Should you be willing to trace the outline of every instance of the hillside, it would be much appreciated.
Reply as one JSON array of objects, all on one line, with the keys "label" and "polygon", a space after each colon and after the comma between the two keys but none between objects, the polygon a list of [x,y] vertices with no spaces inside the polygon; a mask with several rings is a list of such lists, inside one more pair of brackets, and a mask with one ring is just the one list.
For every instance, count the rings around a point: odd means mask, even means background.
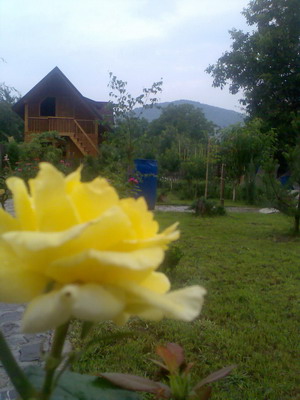
[{"label": "hillside", "polygon": [[190,104],[197,108],[201,108],[207,120],[211,121],[220,127],[223,128],[233,124],[243,122],[244,118],[244,115],[235,111],[209,105],[198,102],[187,100],[176,100],[178,101],[159,103],[151,109],[146,109],[140,114],[141,110],[142,109],[138,108],[134,111],[141,117],[143,117],[150,122],[155,119],[159,117],[161,113],[161,109],[166,107],[170,104],[180,105],[181,104]]}]

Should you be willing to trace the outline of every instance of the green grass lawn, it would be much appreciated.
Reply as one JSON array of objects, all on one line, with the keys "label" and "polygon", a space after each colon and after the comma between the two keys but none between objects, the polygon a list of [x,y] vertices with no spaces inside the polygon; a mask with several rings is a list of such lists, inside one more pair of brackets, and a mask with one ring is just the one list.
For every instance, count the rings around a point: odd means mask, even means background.
[{"label": "green grass lawn", "polygon": [[[203,285],[208,291],[202,315],[192,323],[186,323],[168,320],[157,323],[143,322],[133,318],[122,330],[109,323],[97,326],[94,336],[96,340],[105,334],[106,340],[95,346],[78,361],[75,367],[78,372],[93,373],[107,371],[135,373],[157,379],[157,368],[148,360],[155,357],[155,345],[175,341],[184,347],[188,360],[195,363],[192,376],[195,381],[219,368],[235,363],[238,367],[225,379],[213,385],[214,389],[212,399],[241,400],[275,400],[300,399],[299,362],[299,335],[300,239],[288,234],[293,221],[280,214],[267,215],[252,213],[232,213],[225,217],[197,218],[193,214],[155,213],[161,225],[165,227],[176,221],[180,221],[181,237],[177,244],[184,254],[177,266],[166,272],[175,288],[197,284]],[[123,331],[133,333],[132,337],[116,338],[115,334]]]}]

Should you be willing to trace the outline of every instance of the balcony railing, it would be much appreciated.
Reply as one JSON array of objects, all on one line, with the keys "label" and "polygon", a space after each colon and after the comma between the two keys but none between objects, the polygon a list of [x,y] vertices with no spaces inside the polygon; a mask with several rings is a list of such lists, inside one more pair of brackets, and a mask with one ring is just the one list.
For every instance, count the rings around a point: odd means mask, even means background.
[{"label": "balcony railing", "polygon": [[80,149],[85,154],[97,154],[98,150],[97,147],[98,143],[96,127],[96,121],[90,120],[76,120],[72,118],[58,117],[28,117],[28,129],[27,134],[38,133],[50,131],[55,131],[59,132],[61,136],[69,136],[72,140]]},{"label": "balcony railing", "polygon": [[[62,134],[65,133],[72,133],[76,132],[76,124],[74,118],[56,117],[28,117],[28,132],[33,133],[39,133],[49,131],[57,131]],[[86,120],[76,119],[77,122],[87,134],[96,134],[95,125],[95,121],[91,120]]]}]

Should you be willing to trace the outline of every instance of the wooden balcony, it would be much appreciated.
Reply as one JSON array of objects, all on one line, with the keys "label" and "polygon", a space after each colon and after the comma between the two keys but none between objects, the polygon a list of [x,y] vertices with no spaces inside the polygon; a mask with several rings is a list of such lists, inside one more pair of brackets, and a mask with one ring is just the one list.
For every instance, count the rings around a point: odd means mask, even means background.
[{"label": "wooden balcony", "polygon": [[96,121],[92,120],[77,120],[73,118],[57,117],[28,117],[28,122],[26,127],[26,120],[25,123],[25,136],[29,135],[33,133],[40,133],[50,131],[57,131],[60,135],[69,137],[78,148],[83,155],[95,155],[99,154],[98,145],[98,126]]}]

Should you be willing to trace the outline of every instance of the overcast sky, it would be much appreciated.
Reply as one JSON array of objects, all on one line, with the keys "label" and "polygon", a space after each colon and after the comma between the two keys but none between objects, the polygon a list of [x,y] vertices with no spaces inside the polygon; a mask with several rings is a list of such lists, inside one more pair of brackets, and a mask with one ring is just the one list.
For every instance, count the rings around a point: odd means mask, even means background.
[{"label": "overcast sky", "polygon": [[247,0],[52,0],[0,0],[0,57],[6,61],[0,63],[0,81],[15,87],[23,96],[52,69],[57,65],[84,96],[101,101],[109,100],[107,84],[111,70],[118,78],[128,82],[128,88],[133,95],[139,95],[142,89],[163,78],[163,92],[160,97],[161,101],[187,99],[225,108],[240,111],[238,100],[242,95],[232,96],[227,90],[212,88],[212,79],[204,70],[208,65],[216,62],[223,52],[230,49],[231,40],[228,31],[234,27],[238,29],[247,30],[247,26],[241,12],[248,4]]}]

